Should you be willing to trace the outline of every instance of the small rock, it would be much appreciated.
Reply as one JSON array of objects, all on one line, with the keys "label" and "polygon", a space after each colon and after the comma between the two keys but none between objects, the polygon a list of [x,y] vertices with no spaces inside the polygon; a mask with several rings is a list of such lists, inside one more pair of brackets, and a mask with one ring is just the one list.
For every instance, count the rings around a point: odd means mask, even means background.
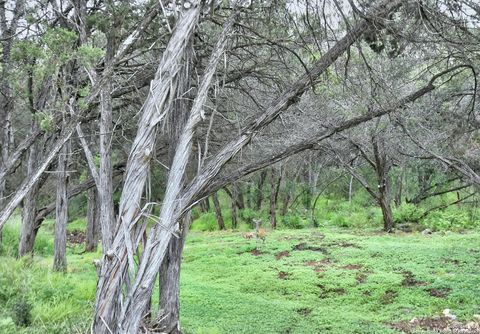
[{"label": "small rock", "polygon": [[480,329],[480,328],[479,324],[473,321],[471,321],[466,324],[466,328],[470,330],[476,329]]},{"label": "small rock", "polygon": [[452,314],[451,314],[449,309],[446,309],[442,312],[445,317],[449,319],[454,320],[456,319],[456,316]]},{"label": "small rock", "polygon": [[412,324],[417,322],[418,320],[418,319],[414,317],[414,319],[413,317],[410,321],[411,324],[412,322]]},{"label": "small rock", "polygon": [[428,229],[426,229],[422,231],[421,234],[425,236],[425,235],[429,235],[432,234],[432,230]]}]

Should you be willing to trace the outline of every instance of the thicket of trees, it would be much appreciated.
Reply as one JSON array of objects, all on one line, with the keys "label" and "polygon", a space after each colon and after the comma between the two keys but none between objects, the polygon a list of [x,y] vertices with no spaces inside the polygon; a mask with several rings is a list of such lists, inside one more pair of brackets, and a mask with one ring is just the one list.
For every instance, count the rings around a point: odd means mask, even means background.
[{"label": "thicket of trees", "polygon": [[[231,199],[232,227],[236,226],[238,211],[247,208],[257,210],[268,203],[271,228],[276,228],[278,219],[301,202],[304,209],[313,212],[319,195],[338,179],[344,180],[336,191],[349,198],[362,187],[381,209],[385,232],[394,229],[392,206],[407,202],[417,205],[429,197],[458,191],[457,203],[474,196],[480,180],[478,82],[480,6],[470,0],[299,1],[112,1],[108,0],[38,1],[0,1],[0,39],[2,60],[0,70],[0,128],[1,148],[0,173],[0,230],[17,208],[23,213],[18,256],[32,254],[36,234],[46,216],[55,217],[54,270],[65,270],[68,264],[65,254],[69,205],[74,197],[84,193],[87,221],[87,250],[95,250],[100,239],[104,258],[98,263],[98,284],[92,329],[94,333],[136,333],[142,324],[170,333],[179,332],[179,274],[184,241],[191,221],[191,210],[196,206],[205,211],[212,205],[220,228],[225,228],[217,192],[223,189]],[[150,301],[157,276],[160,281],[160,304],[154,307]]]}]

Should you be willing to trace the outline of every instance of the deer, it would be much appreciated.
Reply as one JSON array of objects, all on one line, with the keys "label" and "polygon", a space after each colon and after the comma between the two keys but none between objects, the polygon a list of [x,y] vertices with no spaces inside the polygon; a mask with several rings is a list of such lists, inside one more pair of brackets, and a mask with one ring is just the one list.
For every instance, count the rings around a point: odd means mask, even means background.
[{"label": "deer", "polygon": [[263,244],[264,243],[266,239],[267,233],[266,229],[260,227],[262,222],[260,219],[254,219],[255,227],[255,231],[253,232],[244,233],[243,236],[246,239],[252,239],[255,237],[257,241],[262,240]]}]

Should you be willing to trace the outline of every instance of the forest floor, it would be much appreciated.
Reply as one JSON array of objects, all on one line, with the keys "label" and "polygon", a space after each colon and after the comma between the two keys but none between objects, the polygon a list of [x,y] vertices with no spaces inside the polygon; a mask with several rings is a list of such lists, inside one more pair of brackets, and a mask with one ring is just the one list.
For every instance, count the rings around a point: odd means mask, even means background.
[{"label": "forest floor", "polygon": [[[424,236],[420,233],[391,235],[371,230],[367,231],[320,227],[315,229],[271,231],[264,242],[244,238],[242,232],[190,232],[185,250],[181,278],[181,300],[182,326],[187,334],[244,333],[369,333],[427,333],[434,331],[448,333],[480,333],[478,325],[480,309],[480,232],[469,232],[462,234],[446,232]],[[95,295],[96,275],[92,260],[100,257],[100,253],[82,253],[83,246],[74,243],[82,240],[81,233],[74,232],[82,227],[81,221],[70,224],[71,240],[68,257],[68,273],[52,273],[52,232],[48,222],[39,236],[35,258],[16,260],[14,256],[15,233],[18,233],[18,220],[4,230],[4,247],[0,262],[0,333],[84,333],[88,327]],[[28,327],[17,327],[12,319],[28,319],[29,312],[31,323]],[[446,309],[450,310],[446,317],[441,313]],[[452,313],[458,319],[452,320]]]}]

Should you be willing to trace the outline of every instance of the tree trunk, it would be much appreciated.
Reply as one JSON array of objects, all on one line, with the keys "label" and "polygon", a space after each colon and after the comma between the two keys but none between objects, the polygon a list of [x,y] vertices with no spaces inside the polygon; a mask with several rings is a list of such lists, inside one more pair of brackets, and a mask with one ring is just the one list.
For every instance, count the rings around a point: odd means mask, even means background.
[{"label": "tree trunk", "polygon": [[[147,241],[138,271],[139,279],[145,274],[145,263],[153,264],[148,273],[149,284],[142,283],[142,289],[138,288],[137,283],[130,287],[128,295],[122,304],[121,292],[128,275],[134,275],[133,247],[138,243],[144,228],[138,221],[141,210],[140,203],[148,173],[155,143],[157,126],[171,106],[172,97],[176,96],[174,89],[181,68],[179,60],[183,58],[187,45],[197,25],[202,6],[194,6],[180,15],[151,85],[150,93],[144,105],[136,137],[133,143],[127,164],[124,185],[119,205],[120,232],[116,234],[112,249],[112,256],[105,256],[97,288],[93,330],[96,334],[111,333],[136,333],[141,318],[151,297],[151,291],[171,235],[157,224],[151,229],[150,234],[163,233],[156,240],[163,241],[153,245]],[[187,165],[182,162],[173,165],[168,177],[167,188],[160,216],[163,226],[173,226],[172,215],[184,174],[183,169]],[[190,139],[179,142],[182,147],[182,153],[188,156]],[[154,259],[149,258],[153,248],[158,247],[162,250],[161,256]]]},{"label": "tree trunk", "polygon": [[393,216],[390,203],[389,202],[386,197],[381,197],[379,200],[379,204],[381,208],[383,217],[384,227],[384,231],[389,232],[391,232],[394,226]]},{"label": "tree trunk", "polygon": [[231,198],[231,225],[232,229],[236,229],[238,224],[238,196],[237,187],[234,185],[232,185]]},{"label": "tree trunk", "polygon": [[247,183],[246,190],[246,199],[247,197],[246,206],[247,208],[252,209],[253,207],[252,187],[252,183],[250,181]]},{"label": "tree trunk", "polygon": [[100,207],[98,199],[98,191],[94,188],[88,189],[87,198],[87,217],[86,236],[86,240],[85,251],[92,252],[96,251],[99,239],[100,221]]},{"label": "tree trunk", "polygon": [[270,203],[270,222],[272,229],[276,229],[277,225],[276,209],[277,205],[278,195],[281,182],[282,178],[282,172],[278,173],[278,177],[277,178],[277,173],[274,168],[273,170],[272,168],[271,176],[271,180]]},{"label": "tree trunk", "polygon": [[261,208],[263,200],[263,188],[266,178],[267,174],[267,170],[262,170],[260,174],[257,186],[256,193],[255,210],[257,211],[261,210]]},{"label": "tree trunk", "polygon": [[222,214],[221,207],[218,199],[218,195],[216,191],[215,193],[212,194],[212,198],[214,205],[215,213],[218,226],[220,230],[225,230],[225,225],[224,220]]},{"label": "tree trunk", "polygon": [[[100,148],[100,164],[98,173],[99,179],[99,186],[98,195],[100,206],[100,218],[102,242],[103,251],[105,252],[110,249],[115,229],[115,216],[113,200],[113,180],[112,157],[112,130],[113,132],[112,99],[111,95],[112,87],[112,77],[107,79],[100,93]],[[115,29],[111,29],[111,32],[107,34],[107,41],[106,60],[107,66],[110,66],[114,56],[114,49]]]},{"label": "tree trunk", "polygon": [[[19,258],[33,252],[33,249],[36,235],[35,226],[36,207],[40,185],[38,181],[35,184],[27,194],[23,200],[22,223],[19,246]],[[30,147],[27,164],[27,177],[30,177],[34,173],[39,156],[39,145],[37,141]],[[33,118],[32,123],[32,133],[37,130],[38,126]]]},{"label": "tree trunk", "polygon": [[388,158],[383,147],[380,147],[378,139],[376,136],[372,136],[372,144],[375,162],[374,165],[377,176],[378,188],[378,197],[377,199],[382,211],[383,218],[384,224],[384,231],[389,232],[393,229],[394,225],[393,216],[391,206],[391,202],[389,194],[390,190],[389,173],[392,165],[388,162]]},{"label": "tree trunk", "polygon": [[403,178],[404,174],[403,169],[400,174],[397,177],[396,184],[395,203],[396,207],[397,207],[401,206],[402,202],[402,198],[403,182]]},{"label": "tree trunk", "polygon": [[[263,128],[276,118],[278,114],[297,101],[299,96],[311,86],[312,78],[316,78],[322,73],[349,47],[355,42],[370,25],[369,21],[363,20],[322,57],[313,67],[311,73],[304,75],[269,106],[251,125],[246,127],[239,136],[226,145],[202,169],[190,186],[185,191],[180,187],[190,155],[193,135],[196,126],[201,119],[201,111],[206,99],[212,76],[225,47],[227,37],[233,25],[233,20],[229,19],[216,46],[199,86],[197,96],[194,101],[190,118],[182,132],[167,182],[167,187],[158,223],[152,227],[141,261],[136,272],[131,249],[137,241],[137,231],[138,201],[131,201],[140,197],[138,188],[143,186],[146,178],[139,170],[149,166],[144,153],[148,158],[151,151],[145,152],[145,143],[151,143],[150,138],[151,127],[157,124],[158,115],[149,123],[143,123],[155,115],[147,101],[148,109],[144,111],[137,136],[134,142],[127,167],[127,175],[120,205],[121,220],[125,233],[118,233],[115,238],[110,258],[107,253],[98,284],[94,329],[95,333],[107,333],[111,331],[117,333],[137,333],[143,313],[151,295],[155,280],[172,236],[171,231],[191,202],[193,198],[209,185],[222,167],[236,155],[251,139],[258,130]],[[183,42],[188,31],[193,32],[190,23],[196,24],[201,7],[194,6],[179,17],[187,17],[185,24],[176,24],[171,40],[178,47],[180,37]],[[134,281],[128,281],[126,298],[122,300],[120,293],[123,285],[127,266],[131,266]],[[163,73],[166,82],[170,82],[177,68],[173,63],[163,61],[160,66],[163,71],[168,64],[169,73]],[[172,50],[170,41],[164,54],[164,59],[179,59],[176,47]],[[391,2],[382,2],[380,11],[375,11],[375,16],[383,16],[384,11],[392,9]],[[156,105],[158,110],[164,111],[164,102]],[[166,96],[171,96],[168,92],[170,85],[160,85],[167,90]],[[183,33],[174,34],[180,29],[184,29]],[[193,23],[191,14],[196,15]],[[398,5],[398,1],[393,1],[393,5]]]},{"label": "tree trunk", "polygon": [[242,210],[245,209],[245,203],[243,191],[242,187],[238,183],[234,183],[233,185],[236,189],[237,195],[237,202],[238,208]]},{"label": "tree trunk", "polygon": [[67,186],[68,180],[67,171],[69,151],[69,142],[67,142],[61,150],[58,157],[57,178],[56,210],[55,228],[54,251],[54,260],[53,269],[56,271],[65,271],[67,267],[66,250],[66,230],[68,218],[68,207]]},{"label": "tree trunk", "polygon": [[157,317],[158,329],[162,332],[172,334],[181,334],[179,318],[180,314],[180,274],[182,254],[186,235],[186,231],[190,223],[189,219],[185,218],[183,224],[183,230],[178,232],[180,236],[171,238],[166,255],[160,269],[159,276],[160,291],[159,302],[159,311]]},{"label": "tree trunk", "polygon": [[352,203],[353,189],[353,178],[354,180],[353,176],[350,176],[349,186],[349,190],[348,197],[350,205]]}]

